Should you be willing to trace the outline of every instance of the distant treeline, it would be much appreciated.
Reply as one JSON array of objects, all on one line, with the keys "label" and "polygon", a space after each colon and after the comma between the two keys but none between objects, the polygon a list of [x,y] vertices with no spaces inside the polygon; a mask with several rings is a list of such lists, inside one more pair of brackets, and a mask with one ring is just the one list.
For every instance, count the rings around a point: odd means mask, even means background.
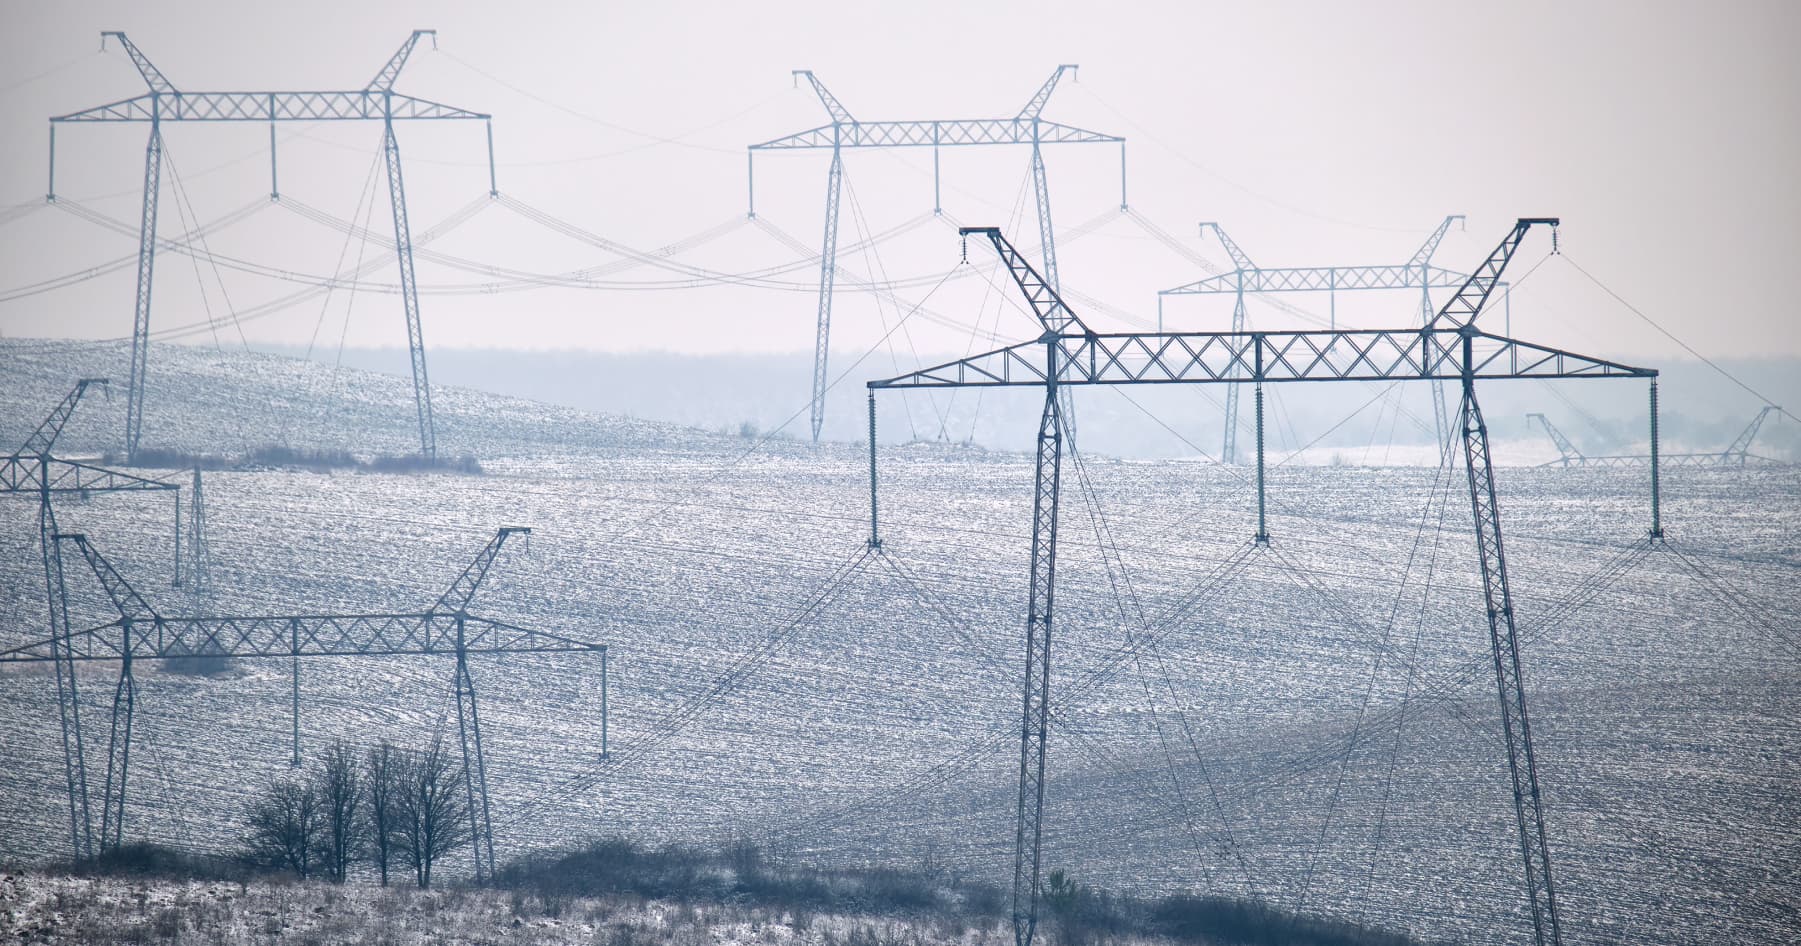
[{"label": "distant treeline", "polygon": [[[483,469],[476,458],[469,454],[432,458],[416,454],[394,455],[378,454],[364,461],[343,448],[297,448],[279,445],[264,445],[235,456],[199,453],[152,447],[140,447],[133,461],[134,466],[151,468],[219,470],[239,470],[270,467],[295,468],[317,472],[344,470],[385,473],[447,472],[474,475],[482,475]],[[126,457],[108,452],[102,460],[109,465],[124,464]]]}]

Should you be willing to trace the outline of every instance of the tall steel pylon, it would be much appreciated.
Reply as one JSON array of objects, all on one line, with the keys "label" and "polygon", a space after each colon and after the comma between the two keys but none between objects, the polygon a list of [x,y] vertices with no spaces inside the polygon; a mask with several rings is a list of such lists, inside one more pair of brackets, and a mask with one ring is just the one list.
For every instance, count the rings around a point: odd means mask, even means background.
[{"label": "tall steel pylon", "polygon": [[[1165,297],[1225,293],[1235,296],[1231,332],[1244,332],[1247,294],[1327,292],[1333,303],[1332,326],[1335,330],[1335,299],[1339,290],[1418,290],[1421,326],[1430,321],[1437,311],[1430,296],[1433,289],[1460,288],[1469,276],[1432,265],[1432,258],[1453,222],[1463,221],[1463,215],[1447,215],[1405,263],[1393,265],[1264,268],[1257,265],[1216,221],[1200,223],[1200,236],[1205,237],[1210,228],[1232,261],[1234,270],[1158,292],[1159,325]],[[1225,463],[1237,463],[1238,385],[1228,385],[1221,459]],[[1435,429],[1442,457],[1455,440],[1441,383],[1428,384],[1433,397]]]},{"label": "tall steel pylon", "polygon": [[[1655,369],[1639,368],[1484,332],[1475,322],[1527,231],[1535,225],[1557,225],[1553,218],[1524,218],[1424,326],[1374,330],[1193,333],[1097,333],[1089,329],[996,228],[964,228],[963,234],[988,237],[1045,329],[1040,338],[868,384],[871,390],[1041,386],[1047,392],[1037,454],[1023,686],[1013,917],[1017,946],[1029,946],[1037,923],[1051,680],[1051,651],[1060,452],[1057,418],[1058,390],[1083,385],[1251,383],[1260,402],[1264,383],[1374,381],[1457,382],[1462,390],[1462,432],[1495,670],[1529,902],[1537,943],[1561,944],[1542,803],[1526,708],[1527,696],[1502,544],[1498,499],[1489,462],[1489,441],[1475,396],[1475,381],[1492,379],[1647,378],[1652,384],[1651,436],[1656,440]],[[1266,541],[1261,415],[1258,411],[1258,542]],[[1653,461],[1651,480],[1652,536],[1661,536],[1657,468]]]},{"label": "tall steel pylon", "polygon": [[114,38],[126,52],[148,86],[147,94],[51,118],[48,201],[55,202],[55,133],[63,123],[148,123],[149,133],[146,149],[125,440],[127,458],[135,460],[141,434],[146,385],[153,276],[157,241],[157,214],[164,146],[162,127],[167,122],[265,122],[269,123],[271,200],[279,200],[275,144],[275,124],[288,121],[381,121],[383,129],[383,156],[387,174],[413,379],[421,454],[430,460],[436,456],[435,434],[400,154],[394,127],[398,120],[480,120],[487,125],[490,195],[496,197],[491,116],[394,92],[393,84],[422,36],[435,41],[436,30],[415,30],[368,84],[355,90],[284,92],[198,92],[178,90],[121,31],[103,32],[102,43]]},{"label": "tall steel pylon", "polygon": [[[455,659],[453,678],[463,756],[463,780],[469,803],[475,875],[479,881],[492,877],[495,867],[492,825],[475,688],[467,658],[472,654],[541,653],[597,654],[601,660],[603,729],[606,715],[607,647],[469,614],[467,608],[508,537],[530,533],[525,527],[502,527],[430,608],[414,613],[184,617],[162,615],[145,600],[83,534],[56,534],[48,557],[58,583],[53,604],[52,635],[0,652],[0,665],[54,662],[60,668],[91,661],[119,661],[122,673],[115,693],[98,851],[104,851],[123,843],[132,719],[135,709],[134,660],[177,659],[202,654],[236,658],[287,658],[297,665],[300,658],[447,655]],[[109,623],[79,631],[69,630],[61,546],[76,545],[120,617]],[[72,830],[78,859],[95,854],[83,755],[78,741],[69,747],[71,779]],[[298,698],[296,694],[295,731],[298,740]]]},{"label": "tall steel pylon", "polygon": [[941,148],[992,145],[1030,145],[1030,163],[1044,268],[1050,286],[1058,286],[1048,180],[1042,150],[1045,145],[1080,143],[1118,143],[1121,149],[1120,208],[1126,210],[1125,138],[1043,120],[1041,113],[1065,71],[1075,73],[1077,65],[1059,65],[1019,112],[1010,117],[986,119],[898,121],[858,121],[810,70],[794,70],[795,79],[805,78],[829,114],[830,124],[748,146],[747,166],[749,174],[749,216],[755,217],[754,158],[758,151],[805,150],[830,150],[832,154],[827,180],[810,422],[813,442],[818,442],[823,422],[832,300],[835,285],[836,257],[843,170],[842,150],[853,148],[931,147],[933,154],[933,213],[942,213],[939,152]]}]

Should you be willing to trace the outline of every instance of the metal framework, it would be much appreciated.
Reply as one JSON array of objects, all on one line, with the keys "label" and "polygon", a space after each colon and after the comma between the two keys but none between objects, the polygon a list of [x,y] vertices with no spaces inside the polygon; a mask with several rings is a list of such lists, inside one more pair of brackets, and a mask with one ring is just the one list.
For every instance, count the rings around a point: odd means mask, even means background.
[{"label": "metal framework", "polygon": [[431,120],[478,120],[487,124],[490,194],[496,195],[491,116],[395,92],[393,85],[421,37],[435,38],[435,30],[415,30],[366,86],[346,91],[196,92],[177,89],[121,31],[102,32],[102,44],[114,38],[127,53],[148,87],[146,94],[51,118],[48,201],[55,201],[55,136],[58,125],[131,122],[148,124],[125,442],[127,458],[136,459],[144,407],[159,190],[164,148],[162,125],[169,122],[268,122],[270,133],[271,200],[279,200],[276,172],[275,123],[287,121],[380,121],[412,366],[421,454],[430,459],[436,456],[435,436],[399,149],[394,127],[396,121]]},{"label": "metal framework", "polygon": [[193,469],[189,511],[188,545],[182,556],[185,561],[188,586],[191,593],[197,596],[203,596],[211,590],[211,561],[210,550],[206,538],[206,523],[201,469],[196,465]]},{"label": "metal framework", "polygon": [[[82,378],[13,454],[0,458],[0,494],[32,494],[38,498],[40,546],[51,626],[50,655],[56,678],[60,732],[65,751],[65,774],[70,801],[70,840],[77,857],[91,855],[93,846],[76,677],[68,652],[66,607],[61,559],[54,549],[58,530],[52,499],[73,496],[85,498],[95,493],[126,492],[173,492],[175,500],[176,582],[180,580],[180,501],[179,486],[89,464],[56,458],[52,453],[57,440],[85,393],[92,387],[109,390],[106,378]],[[103,817],[103,839],[109,825]],[[110,773],[106,790],[111,791]]]},{"label": "metal framework", "polygon": [[[121,674],[114,701],[99,851],[122,843],[132,716],[135,709],[134,662],[145,659],[180,659],[200,655],[236,658],[288,658],[294,663],[295,758],[299,751],[299,659],[317,657],[453,656],[464,786],[469,802],[476,878],[492,877],[495,861],[476,689],[467,663],[470,654],[572,653],[600,655],[603,727],[606,715],[608,647],[470,614],[467,609],[509,536],[530,534],[526,527],[502,527],[432,606],[420,612],[398,613],[188,617],[162,615],[146,602],[82,534],[56,534],[45,560],[54,577],[51,636],[0,652],[0,665],[53,662],[60,668],[87,661],[119,661]],[[112,622],[78,631],[69,629],[61,547],[66,543],[78,547],[120,617]],[[78,859],[94,854],[81,744],[66,742],[70,775],[71,829]],[[70,669],[70,702],[73,706],[73,673]]]},{"label": "metal framework", "polygon": [[[1099,334],[1090,330],[995,228],[964,228],[963,234],[988,237],[1045,329],[1038,339],[867,385],[872,390],[982,386],[1039,386],[1046,390],[1038,438],[1022,699],[1013,919],[1017,946],[1028,946],[1034,933],[1041,890],[1039,875],[1050,680],[1057,518],[1062,429],[1058,392],[1068,386],[1174,383],[1252,384],[1260,409],[1263,383],[1402,380],[1457,381],[1461,390],[1461,432],[1512,784],[1521,854],[1537,943],[1560,944],[1561,937],[1527,710],[1527,699],[1504,555],[1498,500],[1489,459],[1489,436],[1476,398],[1475,382],[1483,379],[1606,377],[1650,379],[1652,386],[1652,431],[1655,444],[1657,372],[1485,333],[1474,322],[1528,228],[1557,219],[1523,218],[1423,327],[1364,331]],[[1262,415],[1258,410],[1258,542],[1265,542]],[[1652,468],[1652,536],[1661,536],[1655,462]]]},{"label": "metal framework", "polygon": [[1584,455],[1543,413],[1526,414],[1528,423],[1536,420],[1559,450],[1559,457],[1539,466],[1580,467],[1641,467],[1654,462],[1669,466],[1686,467],[1747,466],[1753,460],[1764,460],[1748,451],[1765,420],[1772,414],[1783,411],[1779,406],[1766,405],[1723,451],[1714,452],[1646,455]]},{"label": "metal framework", "polygon": [[[1211,228],[1233,263],[1235,269],[1157,293],[1160,330],[1165,296],[1228,294],[1235,296],[1231,331],[1237,333],[1245,330],[1246,294],[1327,292],[1331,301],[1331,327],[1336,330],[1335,305],[1338,290],[1419,290],[1421,325],[1430,321],[1435,313],[1430,290],[1437,288],[1459,288],[1469,276],[1432,265],[1432,258],[1452,223],[1464,221],[1464,215],[1447,215],[1405,263],[1395,265],[1264,268],[1256,265],[1216,221],[1199,224],[1203,238]],[[1236,444],[1238,424],[1238,385],[1230,385],[1226,392],[1226,421],[1220,460],[1225,463],[1238,463]],[[1434,419],[1441,452],[1449,449],[1452,436],[1442,386],[1433,382]]]},{"label": "metal framework", "polygon": [[1078,65],[1060,64],[1018,113],[1006,118],[908,121],[858,121],[810,70],[794,70],[793,77],[806,79],[828,113],[831,123],[749,146],[747,160],[749,176],[749,216],[755,217],[754,188],[754,158],[759,151],[830,150],[832,155],[828,172],[811,409],[812,439],[817,443],[823,422],[832,299],[835,282],[837,236],[843,171],[842,150],[852,148],[928,147],[932,149],[934,213],[941,213],[940,148],[994,145],[1030,145],[1030,163],[1045,274],[1052,288],[1059,286],[1048,185],[1042,151],[1045,144],[1118,143],[1121,149],[1120,207],[1126,209],[1125,138],[1044,120],[1040,114],[1065,71],[1075,73]]}]

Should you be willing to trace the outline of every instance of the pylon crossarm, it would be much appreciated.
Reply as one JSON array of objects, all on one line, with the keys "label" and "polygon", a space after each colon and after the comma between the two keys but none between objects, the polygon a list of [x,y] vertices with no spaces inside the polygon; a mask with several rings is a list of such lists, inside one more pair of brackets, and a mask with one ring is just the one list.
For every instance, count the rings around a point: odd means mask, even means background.
[{"label": "pylon crossarm", "polygon": [[431,611],[450,613],[465,611],[507,539],[514,534],[530,535],[530,527],[509,526],[500,528],[494,536],[437,601]]},{"label": "pylon crossarm", "polygon": [[170,491],[180,489],[179,485],[126,473],[80,462],[51,458],[44,465],[37,456],[13,455],[0,458],[0,493],[41,493],[43,489],[43,475],[47,466],[49,492],[57,494],[127,491]]},{"label": "pylon crossarm", "polygon": [[428,36],[432,38],[434,49],[436,45],[436,31],[432,29],[413,30],[411,34],[402,44],[367,87],[370,91],[383,91],[390,90],[420,39]]},{"label": "pylon crossarm", "polygon": [[1015,118],[1022,120],[1033,120],[1037,119],[1065,71],[1073,73],[1080,67],[1074,64],[1060,64]]},{"label": "pylon crossarm", "polygon": [[102,47],[108,39],[116,40],[125,51],[152,92],[163,94],[178,94],[175,88],[151,62],[127,37],[123,31],[102,31]]},{"label": "pylon crossarm", "polygon": [[751,145],[750,150],[780,150],[831,149],[834,144],[834,127],[838,136],[838,146],[844,148],[905,147],[943,147],[1034,143],[1034,123],[1039,144],[1118,143],[1125,141],[1123,137],[1049,121],[1007,118],[922,121],[847,122],[836,126],[829,124]]},{"label": "pylon crossarm", "polygon": [[964,237],[975,236],[986,237],[992,244],[1019,289],[1031,306],[1042,327],[1048,332],[1068,336],[1072,329],[1082,333],[1088,333],[1087,327],[1063,301],[1055,285],[1040,274],[1020,252],[995,227],[964,227],[958,232]]},{"label": "pylon crossarm", "polygon": [[791,71],[797,82],[799,78],[804,77],[820,100],[835,124],[848,124],[856,121],[848,110],[843,106],[811,70],[798,69]]},{"label": "pylon crossarm", "polygon": [[396,120],[489,119],[493,116],[404,94],[366,90],[337,91],[257,92],[194,92],[165,95],[142,95],[51,118],[51,123],[80,123],[173,121],[234,122],[378,120],[390,117]]},{"label": "pylon crossarm", "polygon": [[1463,286],[1469,279],[1468,275],[1436,266],[1423,267],[1415,264],[1370,266],[1254,268],[1220,274],[1161,291],[1159,295],[1234,294],[1240,292],[1240,279],[1245,293],[1408,289],[1413,288],[1455,288]]},{"label": "pylon crossarm", "polygon": [[1485,261],[1477,267],[1457,293],[1440,308],[1428,327],[1434,328],[1442,326],[1458,327],[1473,323],[1530,227],[1542,224],[1556,228],[1560,222],[1558,218],[1520,218]]},{"label": "pylon crossarm", "polygon": [[122,624],[130,627],[147,620],[154,622],[161,616],[102,555],[82,534],[59,534],[52,537],[60,545],[72,545],[76,546],[106,593],[110,602],[120,615]]},{"label": "pylon crossarm", "polygon": [[[1653,377],[1656,371],[1475,331],[1467,355],[1458,330],[1405,328],[1381,330],[1213,333],[1132,333],[1060,335],[1055,342],[1059,349],[1060,384],[1124,384],[1424,380],[1460,380],[1468,372],[1481,379],[1532,378]],[[1042,385],[1046,382],[1041,340],[1035,340],[869,383],[870,388],[917,388]]]},{"label": "pylon crossarm", "polygon": [[34,459],[49,452],[88,387],[95,385],[106,386],[110,382],[105,378],[83,378],[33,432],[24,444],[11,459],[27,458]]},{"label": "pylon crossarm", "polygon": [[[412,613],[406,614],[307,615],[236,617],[162,617],[132,623],[129,650],[134,659],[169,659],[205,654],[247,658],[455,654],[457,617],[448,614]],[[470,653],[549,653],[604,652],[607,647],[503,622],[474,617],[464,617],[464,649]],[[116,660],[127,654],[119,632],[126,622],[116,621],[68,634],[64,658],[79,661]],[[0,651],[0,664],[50,662],[53,658],[53,638],[45,638]]]},{"label": "pylon crossarm", "polygon": [[1465,219],[1464,215],[1460,214],[1446,216],[1416,251],[1407,265],[1411,267],[1418,268],[1428,265],[1431,259],[1453,222],[1459,222]]}]

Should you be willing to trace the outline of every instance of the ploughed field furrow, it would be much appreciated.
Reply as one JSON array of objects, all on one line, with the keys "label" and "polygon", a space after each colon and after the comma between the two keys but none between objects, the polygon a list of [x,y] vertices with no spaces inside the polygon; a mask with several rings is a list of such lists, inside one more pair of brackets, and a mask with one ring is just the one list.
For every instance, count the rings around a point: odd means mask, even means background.
[{"label": "ploughed field furrow", "polygon": [[[749,836],[790,857],[948,867],[1000,880],[1010,871],[1030,459],[934,445],[882,447],[883,554],[866,558],[802,621],[791,620],[840,567],[865,551],[866,456],[851,446],[750,442],[449,390],[440,399],[489,473],[481,477],[247,472],[207,476],[215,592],[202,602],[171,589],[169,499],[107,496],[58,505],[62,528],[85,533],[165,614],[420,610],[502,524],[535,528],[495,566],[472,612],[611,646],[610,761],[599,759],[599,661],[583,656],[474,657],[501,856],[616,831],[665,840]],[[1276,468],[1270,478],[1272,548],[1245,550],[1255,508],[1246,470],[1085,457],[1065,466],[1046,864],[1111,887],[1239,893],[1481,943],[1518,937],[1523,902],[1464,479],[1429,469]],[[1796,896],[1779,869],[1797,850],[1797,605],[1792,594],[1801,481],[1792,470],[1672,470],[1664,482],[1670,540],[1750,604],[1745,622],[1668,550],[1652,551],[1611,583],[1589,588],[1648,526],[1644,471],[1504,469],[1498,474],[1562,901],[1577,940],[1783,942]],[[203,848],[229,848],[246,792],[287,770],[290,724],[287,661],[245,661],[228,677],[201,680],[141,667],[131,833]],[[303,661],[302,749],[312,753],[331,739],[419,741],[455,729],[448,657]],[[52,676],[37,668],[0,674],[0,728],[10,764],[0,768],[0,855],[31,859],[62,854],[67,822]],[[305,386],[276,361],[173,350],[157,372],[170,393],[145,426],[185,450],[265,440],[263,385],[297,402]],[[0,642],[9,646],[45,633],[34,503],[0,503]],[[400,380],[346,372],[331,403],[373,425],[319,443],[380,453],[406,450],[411,390]],[[6,361],[3,437],[17,441],[86,364],[37,354]],[[80,677],[90,746],[103,729],[115,668],[90,664]],[[105,447],[123,398],[77,416],[70,447]],[[77,627],[110,619],[90,575],[71,570]],[[1084,482],[1092,487],[1105,527],[1090,517]]]}]

